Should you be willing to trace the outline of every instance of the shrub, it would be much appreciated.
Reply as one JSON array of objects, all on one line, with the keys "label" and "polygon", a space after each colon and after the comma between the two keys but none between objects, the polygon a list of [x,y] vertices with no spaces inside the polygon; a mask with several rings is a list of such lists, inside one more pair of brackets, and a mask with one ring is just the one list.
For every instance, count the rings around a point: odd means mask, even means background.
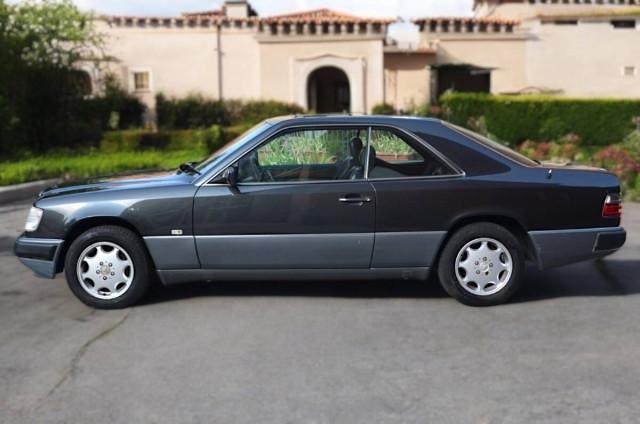
[{"label": "shrub", "polygon": [[113,75],[108,75],[105,79],[105,89],[104,96],[92,100],[99,104],[102,109],[100,113],[101,117],[101,129],[107,130],[129,129],[143,126],[143,117],[147,107],[135,96],[127,92]]},{"label": "shrub", "polygon": [[252,126],[265,119],[276,116],[304,113],[303,109],[296,105],[273,101],[254,101],[226,100],[222,101],[209,99],[201,95],[191,95],[185,98],[168,98],[160,93],[156,98],[156,108],[159,127],[163,129],[184,129],[207,128],[213,125],[223,125],[227,126],[248,125]]},{"label": "shrub", "polygon": [[115,131],[106,133],[100,143],[100,150],[106,152],[157,150],[177,151],[180,150],[214,150],[225,144],[229,140],[227,132],[218,126],[214,125],[208,129],[198,130],[167,130],[155,132],[144,130],[135,130]]},{"label": "shrub", "polygon": [[277,116],[301,114],[306,111],[298,105],[269,100],[263,101],[252,101],[224,100],[225,110],[228,121],[231,126],[252,126],[266,119]]},{"label": "shrub", "polygon": [[125,172],[129,173],[133,170],[145,170],[176,169],[179,164],[189,161],[198,161],[207,155],[206,150],[179,150],[168,154],[162,151],[152,150],[141,152],[123,152],[113,153],[106,156],[102,153],[94,151],[80,155],[66,155],[52,154],[34,157],[26,160],[0,163],[0,185],[16,184],[29,181],[52,178],[83,178],[110,175]]},{"label": "shrub", "polygon": [[624,148],[626,148],[636,159],[636,160],[640,161],[640,130],[635,130],[626,137],[622,144]]},{"label": "shrub", "polygon": [[407,115],[421,117],[432,117],[437,118],[441,117],[442,112],[442,108],[440,106],[436,106],[428,104],[424,104],[422,105],[414,106],[409,107],[405,114]]},{"label": "shrub", "polygon": [[206,128],[215,124],[220,125],[224,125],[228,124],[223,103],[219,101],[208,99],[200,95],[191,95],[185,98],[180,99],[174,98],[168,98],[162,94],[156,95],[156,102],[157,122],[159,127],[163,129],[183,129]]},{"label": "shrub", "polygon": [[225,127],[221,128],[221,137],[225,143],[229,142],[233,140],[241,135],[254,125],[245,124],[243,125],[238,125],[230,127]]},{"label": "shrub", "polygon": [[445,118],[458,125],[469,126],[470,119],[485,118],[487,131],[500,139],[515,145],[527,140],[549,141],[558,139],[571,132],[577,134],[585,144],[602,146],[620,142],[634,129],[633,118],[640,115],[640,100],[608,99],[578,99],[541,96],[495,96],[484,94],[456,93],[444,95],[441,99]]},{"label": "shrub", "polygon": [[636,160],[628,150],[620,146],[610,146],[594,154],[594,159],[598,165],[615,173],[619,178],[625,189],[632,187],[636,184],[637,177],[640,172],[640,162]]},{"label": "shrub", "polygon": [[372,114],[377,115],[393,115],[397,114],[395,109],[392,105],[385,103],[379,103],[381,104],[376,104],[372,109]]}]

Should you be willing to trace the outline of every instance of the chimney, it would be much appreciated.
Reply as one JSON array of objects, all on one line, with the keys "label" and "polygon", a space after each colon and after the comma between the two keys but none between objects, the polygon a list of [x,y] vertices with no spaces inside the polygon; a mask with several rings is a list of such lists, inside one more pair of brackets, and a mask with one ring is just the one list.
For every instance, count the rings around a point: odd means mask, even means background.
[{"label": "chimney", "polygon": [[245,18],[256,15],[251,6],[247,0],[226,0],[224,4],[224,8],[225,16],[232,18]]}]

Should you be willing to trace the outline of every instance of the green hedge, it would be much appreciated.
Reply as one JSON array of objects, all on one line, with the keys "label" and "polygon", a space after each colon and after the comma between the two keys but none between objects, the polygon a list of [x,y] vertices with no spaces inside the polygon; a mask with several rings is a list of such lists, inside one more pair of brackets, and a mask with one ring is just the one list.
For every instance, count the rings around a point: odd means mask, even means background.
[{"label": "green hedge", "polygon": [[173,169],[183,162],[201,160],[249,129],[250,125],[240,125],[232,127],[214,126],[207,129],[199,130],[178,130],[153,132],[144,130],[132,130],[114,131],[106,133],[100,143],[99,150],[91,149],[81,152],[63,149],[40,156],[25,155],[22,159],[17,157],[10,161],[0,162],[0,186],[50,178],[79,178],[106,175],[134,170],[155,169]]},{"label": "green hedge", "polygon": [[395,109],[392,105],[385,103],[380,103],[375,105],[374,105],[372,109],[372,114],[375,115],[393,115],[397,114]]},{"label": "green hedge", "polygon": [[496,137],[511,144],[517,144],[527,140],[545,141],[556,140],[570,133],[578,134],[585,145],[601,146],[621,142],[634,128],[633,118],[640,116],[640,100],[608,99],[579,99],[542,96],[495,96],[483,94],[471,94],[457,93],[443,96],[440,100],[444,110],[444,118],[456,124],[469,127],[474,119],[484,117],[487,132]]},{"label": "green hedge", "polygon": [[[5,95],[0,88],[0,158],[9,158],[28,153],[43,153],[60,149],[83,149],[97,146],[104,132],[142,126],[145,107],[141,101],[121,88],[110,75],[106,77],[104,93],[99,96],[87,97],[77,91],[75,84],[69,83],[73,72],[63,69],[36,68],[25,70],[14,85],[8,84],[9,91]],[[2,54],[2,46],[0,40],[0,57]],[[1,62],[0,68],[8,65]]]},{"label": "green hedge", "polygon": [[252,127],[254,125],[239,125],[231,127],[223,127],[214,125],[207,129],[175,130],[162,130],[155,132],[147,130],[134,130],[114,131],[105,133],[100,143],[99,150],[109,153],[154,150],[176,151],[187,150],[201,150],[214,151],[236,138]]},{"label": "green hedge", "polygon": [[168,98],[162,94],[157,94],[156,100],[157,123],[160,128],[167,129],[205,128],[214,125],[228,125],[224,104],[220,101],[208,99],[200,95],[191,95],[184,98]]},{"label": "green hedge", "polygon": [[303,108],[295,104],[282,102],[271,100],[254,100],[250,101],[236,100],[224,100],[226,117],[230,126],[234,127],[241,126],[252,126],[266,119],[278,116],[301,114],[306,112]]},{"label": "green hedge", "polygon": [[163,129],[207,128],[213,125],[233,126],[255,124],[265,119],[276,116],[303,113],[303,109],[296,105],[275,101],[254,101],[226,100],[222,101],[210,99],[200,95],[192,95],[182,98],[169,98],[160,93],[156,98],[156,106],[158,126]]},{"label": "green hedge", "polygon": [[197,149],[172,151],[170,155],[163,151],[158,150],[119,152],[105,155],[101,152],[95,151],[72,155],[55,153],[32,157],[28,159],[0,162],[0,186],[15,184],[42,179],[57,178],[74,179],[109,175],[137,170],[143,170],[176,169],[179,164],[190,161],[199,161],[208,155],[208,151]]},{"label": "green hedge", "polygon": [[208,129],[198,130],[168,130],[155,132],[144,130],[135,130],[115,131],[106,133],[100,143],[100,150],[106,152],[120,152],[150,150],[164,150],[171,151],[201,149],[213,150],[223,145],[229,140],[226,132],[220,127],[214,125]]}]

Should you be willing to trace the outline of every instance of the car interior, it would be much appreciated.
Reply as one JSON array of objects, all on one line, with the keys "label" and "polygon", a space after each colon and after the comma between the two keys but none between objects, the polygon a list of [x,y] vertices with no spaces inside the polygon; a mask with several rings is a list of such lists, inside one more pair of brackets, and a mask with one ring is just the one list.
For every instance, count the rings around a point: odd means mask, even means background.
[{"label": "car interior", "polygon": [[365,168],[368,164],[368,177],[375,179],[384,179],[429,176],[452,175],[452,170],[429,152],[421,148],[420,152],[403,139],[395,136],[400,141],[405,144],[404,149],[410,153],[394,157],[388,153],[379,154],[376,149],[375,138],[368,150],[359,134],[350,138],[345,149],[347,153],[341,157],[333,157],[325,163],[278,163],[260,164],[260,147],[247,155],[238,162],[238,179],[239,183],[268,182],[318,181],[363,179],[365,175]]}]

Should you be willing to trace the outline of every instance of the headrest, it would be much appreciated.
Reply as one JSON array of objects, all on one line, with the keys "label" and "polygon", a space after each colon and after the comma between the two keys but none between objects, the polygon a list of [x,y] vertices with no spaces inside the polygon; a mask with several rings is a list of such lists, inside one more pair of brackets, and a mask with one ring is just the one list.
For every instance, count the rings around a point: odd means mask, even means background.
[{"label": "headrest", "polygon": [[[376,152],[374,147],[370,146],[368,151],[369,155],[368,162],[368,167],[370,171],[373,167],[374,167],[376,158]],[[363,149],[360,155],[360,161],[363,166],[367,164],[367,150]]]},{"label": "headrest", "polygon": [[357,158],[359,157],[361,153],[363,148],[363,144],[362,140],[358,137],[355,137],[350,140],[349,144],[350,154],[352,157]]}]

